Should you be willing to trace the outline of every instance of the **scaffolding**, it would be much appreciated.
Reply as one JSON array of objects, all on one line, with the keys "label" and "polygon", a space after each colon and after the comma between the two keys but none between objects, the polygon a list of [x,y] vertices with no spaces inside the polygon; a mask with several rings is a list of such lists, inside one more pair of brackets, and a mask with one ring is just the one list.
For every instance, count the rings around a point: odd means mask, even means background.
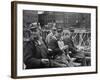
[{"label": "scaffolding", "polygon": [[91,33],[87,33],[85,32],[83,33],[75,33],[72,35],[72,39],[75,45],[82,46],[89,46],[90,48],[91,43],[90,45],[91,41]]}]

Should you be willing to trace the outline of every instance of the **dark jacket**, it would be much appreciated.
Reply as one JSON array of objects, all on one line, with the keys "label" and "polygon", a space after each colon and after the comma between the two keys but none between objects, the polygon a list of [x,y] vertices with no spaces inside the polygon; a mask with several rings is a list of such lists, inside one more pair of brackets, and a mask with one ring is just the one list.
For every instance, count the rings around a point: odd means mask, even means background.
[{"label": "dark jacket", "polygon": [[40,46],[36,45],[34,41],[29,41],[25,46],[23,50],[24,54],[23,52],[24,59],[23,57],[24,64],[25,64],[27,69],[39,68],[43,68],[46,66],[42,64],[41,61],[42,58],[47,59],[48,58],[47,54],[48,52],[46,47],[45,44],[44,44]]},{"label": "dark jacket", "polygon": [[69,51],[71,51],[73,53],[77,53],[77,49],[74,45],[73,41],[69,38],[65,38],[64,40],[63,38],[64,44],[69,46]]},{"label": "dark jacket", "polygon": [[61,54],[62,52],[58,46],[57,40],[55,39],[51,39],[49,43],[48,44],[48,48],[51,49],[52,49],[52,56],[55,56]]},{"label": "dark jacket", "polygon": [[71,57],[82,58],[86,57],[85,56],[83,52],[79,51],[77,51],[77,49],[74,45],[73,41],[69,38],[65,38],[64,40],[64,44],[69,46],[69,51],[73,52],[71,53],[73,54],[70,54]]}]

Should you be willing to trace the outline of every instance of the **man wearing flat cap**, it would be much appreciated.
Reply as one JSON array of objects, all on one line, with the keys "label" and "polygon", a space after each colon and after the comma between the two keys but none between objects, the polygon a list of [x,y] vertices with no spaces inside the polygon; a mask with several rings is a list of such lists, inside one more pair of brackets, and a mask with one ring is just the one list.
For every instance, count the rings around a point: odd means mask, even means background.
[{"label": "man wearing flat cap", "polygon": [[[65,54],[63,57],[62,54],[63,53],[59,46],[58,42],[61,38],[63,35],[63,30],[62,26],[58,26],[56,29],[57,33],[56,31],[55,38],[53,38],[49,41],[48,46],[49,50],[51,50],[51,53],[53,61],[51,64],[51,66],[56,67],[67,67],[68,65],[67,59]],[[67,48],[67,47],[66,46],[66,48]]]},{"label": "man wearing flat cap", "polygon": [[42,37],[40,35],[40,31],[39,31],[37,23],[34,23],[30,24],[30,31],[31,35],[29,43],[28,41],[23,51],[24,53],[24,64],[26,65],[26,69],[42,68],[46,68],[49,67],[49,61],[48,57],[47,53],[48,55],[48,50],[43,40],[42,41]]},{"label": "man wearing flat cap", "polygon": [[46,40],[47,45],[49,43],[51,39],[55,38],[56,30],[56,28],[54,24],[53,26],[50,33],[47,35]]}]

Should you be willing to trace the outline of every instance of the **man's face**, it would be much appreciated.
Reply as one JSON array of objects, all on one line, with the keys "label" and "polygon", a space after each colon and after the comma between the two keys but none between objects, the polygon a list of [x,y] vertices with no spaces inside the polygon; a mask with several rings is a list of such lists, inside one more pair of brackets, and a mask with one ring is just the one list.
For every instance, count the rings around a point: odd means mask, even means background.
[{"label": "man's face", "polygon": [[35,28],[31,30],[31,39],[33,40],[34,39],[38,39],[39,37],[39,30],[36,28]]},{"label": "man's face", "polygon": [[65,38],[70,38],[71,34],[70,32],[66,32],[68,33],[63,33],[65,34],[64,37]]},{"label": "man's face", "polygon": [[55,34],[56,34],[56,29],[52,29],[52,33]]},{"label": "man's face", "polygon": [[63,31],[57,31],[56,37],[58,37],[60,39],[63,35]]}]

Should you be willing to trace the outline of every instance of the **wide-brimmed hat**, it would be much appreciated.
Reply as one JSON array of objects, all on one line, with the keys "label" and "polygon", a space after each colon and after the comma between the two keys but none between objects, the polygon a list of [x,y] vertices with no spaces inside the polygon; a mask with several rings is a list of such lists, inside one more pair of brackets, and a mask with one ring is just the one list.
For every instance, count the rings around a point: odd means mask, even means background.
[{"label": "wide-brimmed hat", "polygon": [[74,32],[74,28],[72,27],[70,27],[69,30],[70,32]]},{"label": "wide-brimmed hat", "polygon": [[63,28],[60,26],[58,27],[57,28],[57,32],[63,32]]},{"label": "wide-brimmed hat", "polygon": [[38,26],[37,22],[33,22],[35,23],[31,23],[29,27],[30,27],[30,30],[37,29],[38,27]]}]

